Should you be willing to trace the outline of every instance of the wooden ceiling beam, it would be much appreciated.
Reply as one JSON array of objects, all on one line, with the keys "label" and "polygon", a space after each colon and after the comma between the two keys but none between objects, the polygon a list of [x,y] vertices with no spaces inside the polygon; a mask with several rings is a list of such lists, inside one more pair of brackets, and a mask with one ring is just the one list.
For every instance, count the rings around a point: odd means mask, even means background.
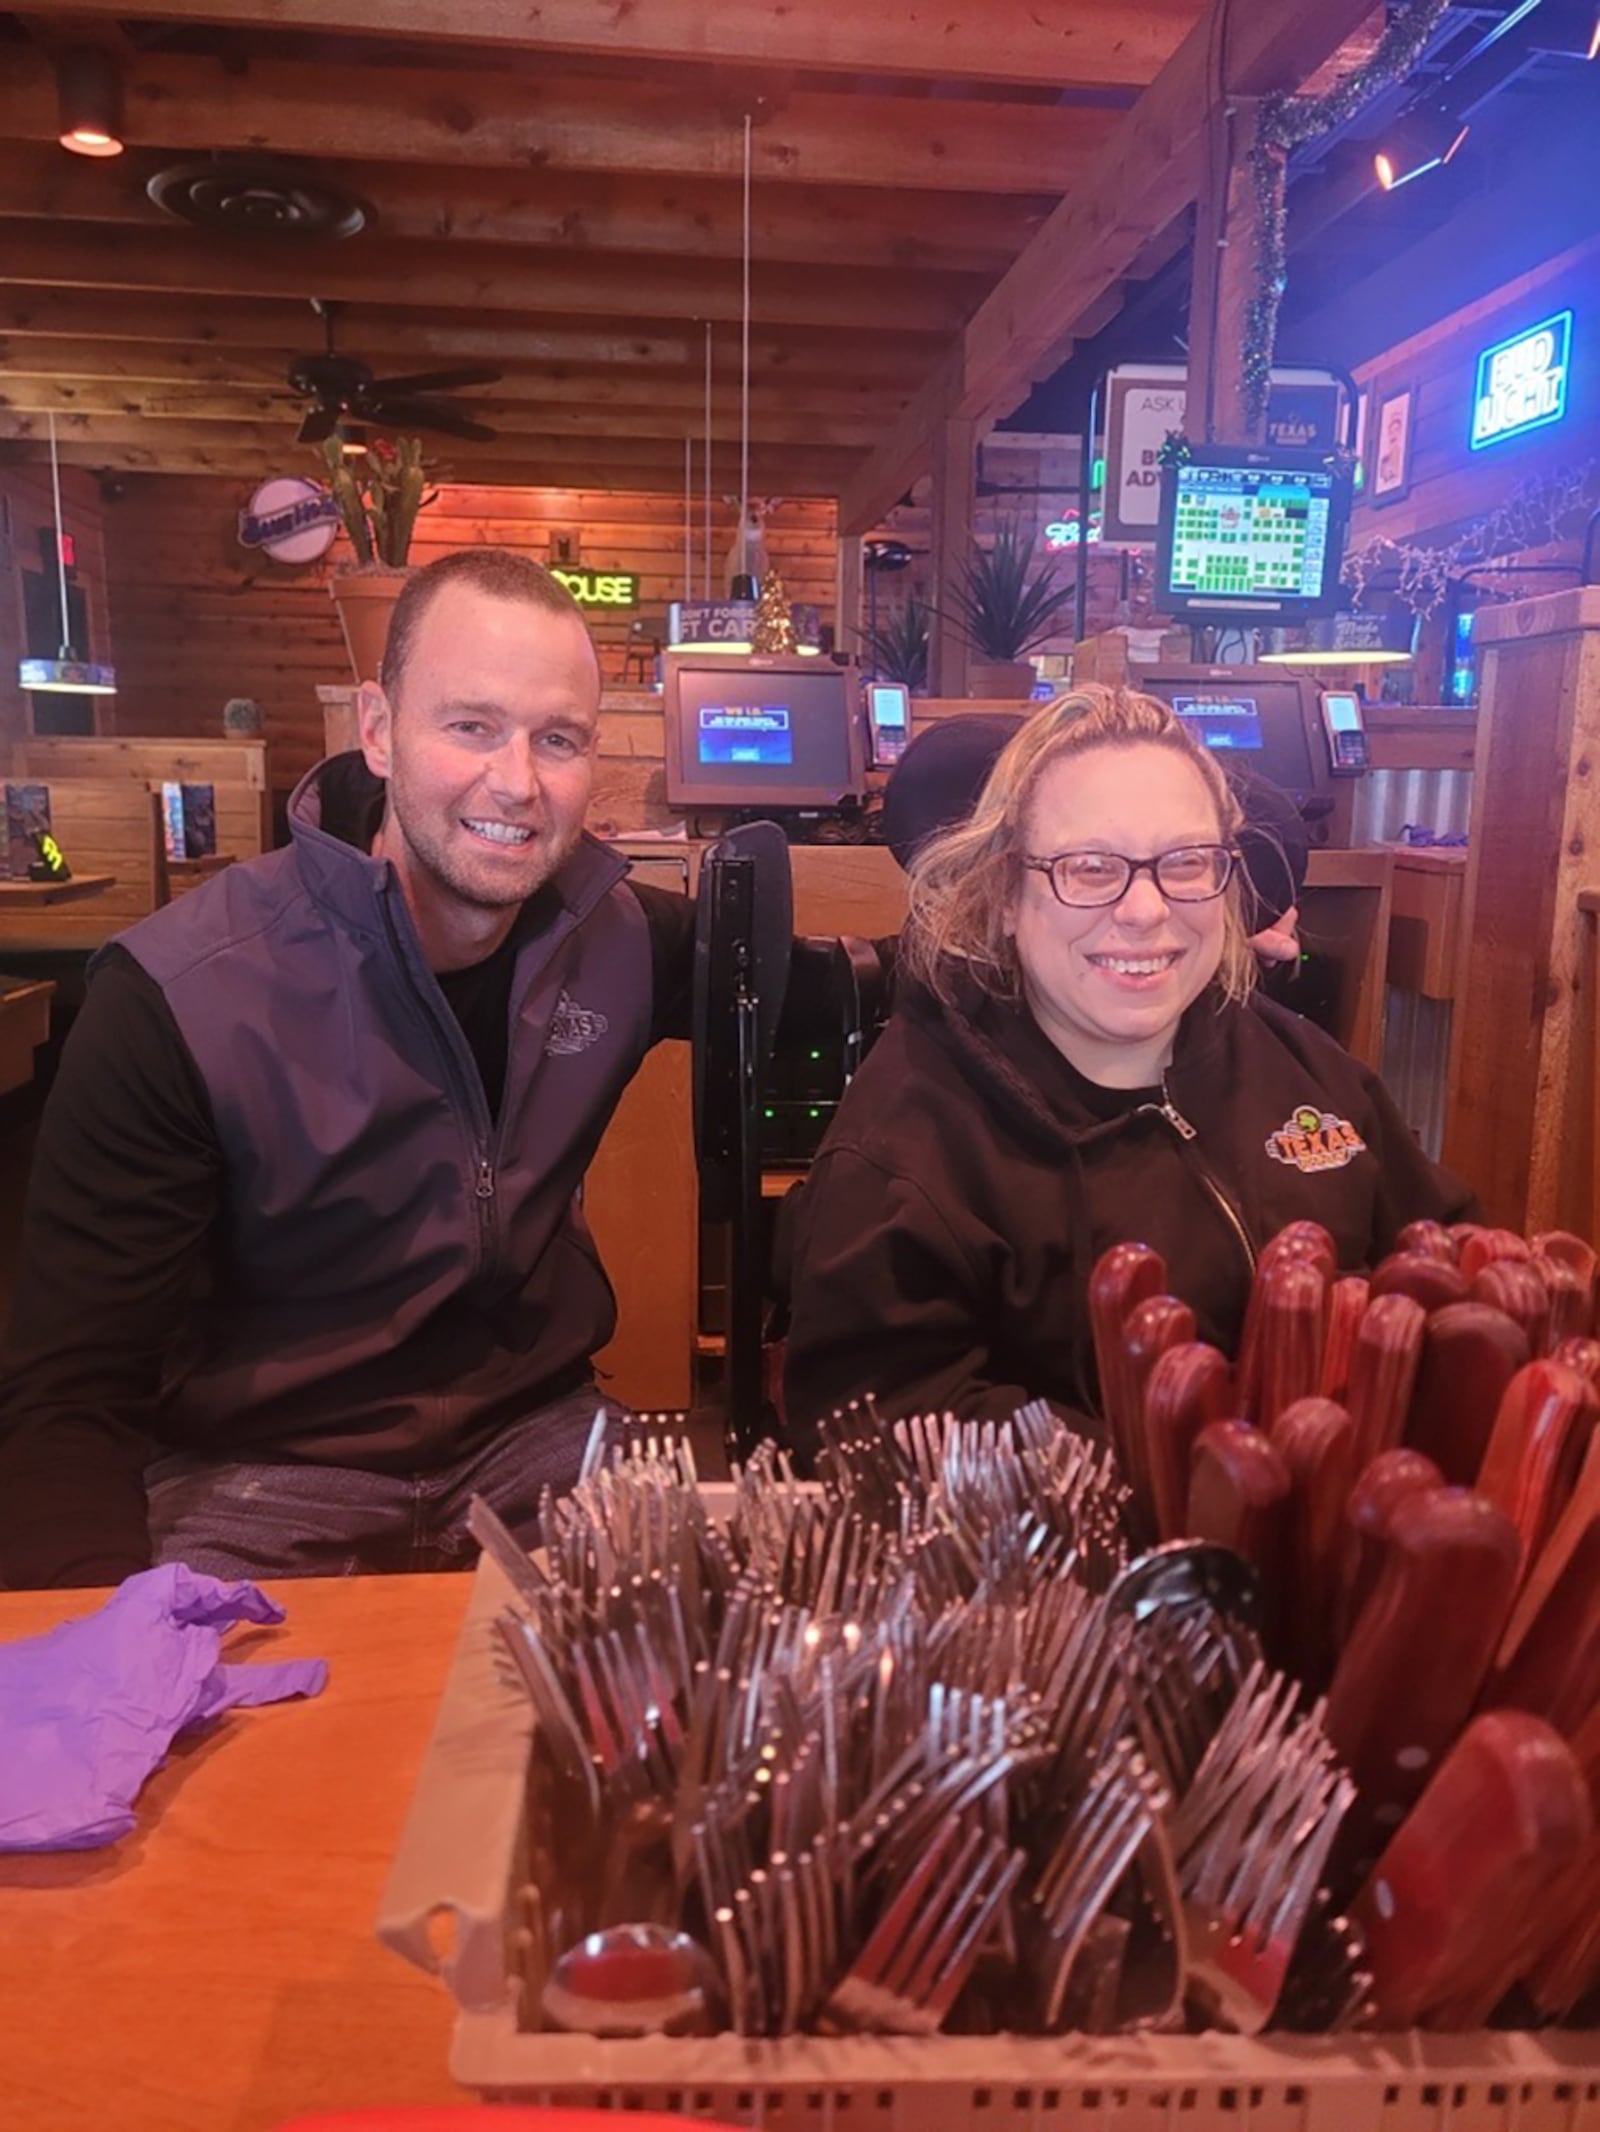
[{"label": "wooden ceiling beam", "polygon": [[[1089,186],[1063,201],[976,312],[953,346],[943,378],[947,396],[938,406],[925,388],[841,498],[840,533],[860,532],[874,525],[906,487],[906,468],[926,469],[938,420],[954,415],[984,423],[1016,398],[1114,284],[1128,274],[1141,251],[1197,197],[1217,56],[1208,14],[1117,128]],[[1235,10],[1226,54],[1229,89],[1237,95],[1297,88],[1364,24],[1372,0],[1275,0],[1274,6]]]},{"label": "wooden ceiling beam", "polygon": [[[703,328],[625,316],[601,321],[541,317],[539,323],[431,307],[425,314],[363,304],[339,320],[338,345],[383,370],[410,371],[457,361],[491,362],[509,367],[549,363],[649,374],[670,370],[703,376]],[[30,342],[66,340],[153,349],[205,376],[218,357],[240,350],[280,352],[284,360],[322,347],[323,325],[304,301],[234,299],[226,303],[121,295],[112,304],[91,290],[0,285],[0,358],[17,353],[22,367],[37,368],[26,356]],[[775,382],[804,378],[892,385],[903,397],[939,351],[937,337],[909,333],[798,327],[776,330],[757,323],[752,336],[752,374]],[[738,328],[724,323],[712,336],[716,389],[724,392],[739,370]]]},{"label": "wooden ceiling beam", "polygon": [[[226,416],[282,409],[286,387],[286,357],[277,351],[196,357],[146,348],[144,344],[72,343],[0,340],[0,405],[23,411],[172,412],[178,398]],[[550,365],[506,372],[493,387],[455,400],[493,422],[523,405],[642,409],[663,416],[658,433],[700,432],[704,386],[699,374]],[[750,399],[753,414],[870,420],[881,424],[895,416],[905,396],[881,385],[871,390],[844,380],[752,384]],[[735,411],[736,397],[727,378],[720,380],[713,407],[727,419]],[[382,376],[400,366],[386,363],[374,366]]]},{"label": "wooden ceiling beam", "polygon": [[[870,9],[841,6],[837,0],[631,0],[627,7],[598,8],[588,0],[428,0],[209,0],[131,0],[115,10],[122,19],[188,24],[223,24],[397,37],[513,51],[565,52],[649,60],[694,58],[721,65],[783,67],[968,81],[1143,88],[1172,54],[1199,13],[1193,0],[1147,0],[1134,9],[1121,0],[1075,0],[1070,9],[1002,0],[954,0],[932,12],[922,0],[882,0]],[[92,12],[94,0],[50,0],[55,17]]]},{"label": "wooden ceiling beam", "polygon": [[[253,429],[266,423],[292,445],[303,407],[285,394],[274,397],[257,392],[209,396],[159,385],[134,391],[20,379],[0,375],[0,412],[39,418],[50,412],[109,420]],[[530,435],[670,439],[681,458],[683,436],[701,440],[705,428],[686,398],[677,409],[658,398],[632,404],[486,399],[474,393],[449,395],[446,403],[497,430],[506,441]],[[825,413],[808,398],[793,394],[784,401],[751,405],[752,442],[831,446],[864,451],[881,436],[887,414],[874,417],[871,408]],[[713,413],[712,434],[717,441],[738,441],[740,409],[730,394]],[[455,441],[440,435],[438,449],[451,450]]]},{"label": "wooden ceiling beam", "polygon": [[[494,168],[632,172],[726,178],[741,171],[745,97],[689,96],[679,82],[371,66],[359,70],[289,61],[252,61],[237,69],[213,58],[163,52],[146,55],[125,70],[125,138],[130,146],[209,153],[220,143],[284,154]],[[762,115],[752,134],[755,184],[839,185],[968,193],[1059,196],[1088,175],[1118,119],[1114,111],[1035,103],[945,100],[797,90]],[[49,143],[57,133],[55,82],[45,54],[17,49],[0,78],[0,139]]]},{"label": "wooden ceiling beam", "polygon": [[[259,454],[274,459],[281,466],[299,464],[304,448],[294,447],[292,421],[217,424],[176,420],[154,423],[139,417],[70,414],[56,419],[59,448],[143,448],[156,452],[187,449]],[[681,439],[529,434],[519,435],[513,456],[522,464],[545,459],[553,466],[577,459],[599,464],[655,466],[675,469],[681,482],[684,455]],[[429,440],[428,451],[437,479],[454,478],[457,471],[468,467],[477,479],[508,455],[499,442],[488,444],[439,437]],[[0,413],[0,438],[48,450],[48,423],[45,414]],[[819,445],[815,451],[786,448],[789,459],[808,457],[836,468],[848,468],[862,455],[845,447]],[[737,470],[740,451],[734,440],[713,444],[713,465]],[[753,452],[753,479],[761,464]]]},{"label": "wooden ceiling beam", "polygon": [[[740,273],[733,261],[672,262],[630,255],[524,254],[512,259],[498,247],[374,242],[301,248],[229,241],[179,229],[134,233],[100,225],[15,221],[5,224],[4,267],[10,283],[180,295],[291,298],[310,295],[431,310],[436,306],[521,315],[614,313],[619,300],[662,319],[735,322],[740,316]],[[752,276],[752,304],[764,327],[799,324],[950,332],[968,315],[983,286],[974,277],[921,275],[886,269],[790,269],[761,265]]]},{"label": "wooden ceiling beam", "polygon": [[[360,195],[375,211],[378,237],[432,244],[444,239],[509,246],[664,254],[677,258],[739,258],[743,252],[740,190],[736,180],[681,178],[666,182],[624,174],[527,172],[494,175],[451,168],[328,162],[326,175]],[[1015,257],[1055,203],[1042,195],[1000,198],[950,193],[931,212],[926,193],[766,186],[752,192],[752,251],[763,262],[882,266],[997,274]],[[147,181],[173,159],[159,151],[131,151],[109,163],[63,154],[57,145],[17,144],[0,159],[0,218],[43,217],[171,230],[175,224],[147,197]]]},{"label": "wooden ceiling beam", "polygon": [[[638,456],[616,459],[602,455],[602,447],[571,452],[542,449],[515,460],[501,453],[477,465],[455,459],[440,462],[439,473],[443,481],[497,489],[583,489],[680,495],[683,489],[681,453],[675,464],[656,463]],[[59,448],[63,466],[82,466],[103,475],[130,474],[205,475],[252,483],[287,471],[282,451],[172,443],[163,438],[156,445],[73,442]],[[834,454],[803,454],[772,448],[752,464],[752,476],[763,492],[794,497],[835,497],[853,462]],[[47,449],[35,440],[13,441],[0,436],[0,465],[47,465]],[[731,449],[713,459],[713,484],[730,493],[738,491],[739,455]]]}]

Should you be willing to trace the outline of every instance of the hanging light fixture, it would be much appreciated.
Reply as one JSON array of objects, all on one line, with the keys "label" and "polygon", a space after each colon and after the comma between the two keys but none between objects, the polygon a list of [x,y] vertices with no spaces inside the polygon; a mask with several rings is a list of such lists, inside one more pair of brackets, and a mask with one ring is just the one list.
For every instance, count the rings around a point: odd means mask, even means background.
[{"label": "hanging light fixture", "polygon": [[51,692],[106,696],[117,692],[114,668],[83,660],[72,646],[66,573],[65,546],[54,411],[48,414],[54,515],[55,545],[61,620],[61,641],[58,656],[53,659],[23,658],[19,665],[20,688],[33,693]]},{"label": "hanging light fixture", "polygon": [[115,57],[103,47],[76,44],[60,50],[55,63],[58,97],[60,145],[74,153],[95,158],[115,157],[123,152],[122,126],[123,106],[121,69]]},{"label": "hanging light fixture", "polygon": [[1414,659],[1419,627],[1417,615],[1399,598],[1390,599],[1376,610],[1341,609],[1338,613],[1283,631],[1280,648],[1260,651],[1259,662],[1292,666],[1373,666],[1410,664]]},{"label": "hanging light fixture", "polygon": [[1379,184],[1387,193],[1449,162],[1467,137],[1468,124],[1443,104],[1418,106],[1405,113],[1384,135],[1373,159]]},{"label": "hanging light fixture", "polygon": [[[740,488],[739,505],[739,557],[742,564],[748,565],[749,475],[750,314],[752,121],[748,111],[743,118],[742,260]],[[734,600],[755,600],[761,590],[754,574],[747,567],[735,574],[729,591]]]}]

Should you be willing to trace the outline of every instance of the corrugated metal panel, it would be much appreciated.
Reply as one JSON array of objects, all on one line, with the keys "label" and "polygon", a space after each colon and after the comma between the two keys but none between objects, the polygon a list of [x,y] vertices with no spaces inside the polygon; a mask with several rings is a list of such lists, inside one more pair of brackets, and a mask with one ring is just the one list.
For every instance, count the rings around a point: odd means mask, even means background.
[{"label": "corrugated metal panel", "polygon": [[1465,834],[1469,824],[1472,772],[1459,769],[1437,770],[1375,770],[1359,781],[1354,798],[1351,840],[1353,844],[1398,842],[1406,824],[1427,828],[1435,836]]},{"label": "corrugated metal panel", "polygon": [[1452,1004],[1390,986],[1386,992],[1382,1076],[1406,1121],[1416,1133],[1426,1154],[1438,1161],[1442,1145],[1452,1016]]}]

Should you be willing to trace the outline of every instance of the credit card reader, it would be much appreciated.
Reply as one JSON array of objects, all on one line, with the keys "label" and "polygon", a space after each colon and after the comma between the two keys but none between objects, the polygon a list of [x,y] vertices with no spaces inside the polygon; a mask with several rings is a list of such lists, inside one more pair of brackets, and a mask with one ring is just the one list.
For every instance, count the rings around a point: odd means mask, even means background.
[{"label": "credit card reader", "polygon": [[872,680],[864,684],[871,765],[879,768],[888,767],[898,762],[910,740],[909,690],[905,684]]},{"label": "credit card reader", "polygon": [[1321,716],[1328,749],[1330,773],[1336,777],[1360,775],[1370,768],[1370,754],[1361,698],[1355,691],[1323,689],[1320,693]]}]

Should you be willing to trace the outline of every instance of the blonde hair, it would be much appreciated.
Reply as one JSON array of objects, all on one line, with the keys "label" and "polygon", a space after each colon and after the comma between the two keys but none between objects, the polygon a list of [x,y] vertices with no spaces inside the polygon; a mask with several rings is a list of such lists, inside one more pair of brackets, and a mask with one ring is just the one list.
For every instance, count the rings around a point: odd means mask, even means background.
[{"label": "blonde hair", "polygon": [[[1216,806],[1221,841],[1233,845],[1243,821],[1239,805],[1217,762],[1164,703],[1133,691],[1087,683],[1054,699],[1026,721],[997,758],[970,818],[930,838],[912,861],[909,880],[910,912],[900,945],[900,964],[949,1003],[952,976],[960,968],[997,999],[1017,999],[1021,993],[1020,971],[1008,921],[1022,887],[1026,815],[1041,776],[1055,763],[1092,749],[1155,745],[1177,753],[1193,766]],[[1244,889],[1238,866],[1225,894],[1224,947],[1216,978],[1228,1000],[1247,998],[1257,974],[1244,916]]]}]

